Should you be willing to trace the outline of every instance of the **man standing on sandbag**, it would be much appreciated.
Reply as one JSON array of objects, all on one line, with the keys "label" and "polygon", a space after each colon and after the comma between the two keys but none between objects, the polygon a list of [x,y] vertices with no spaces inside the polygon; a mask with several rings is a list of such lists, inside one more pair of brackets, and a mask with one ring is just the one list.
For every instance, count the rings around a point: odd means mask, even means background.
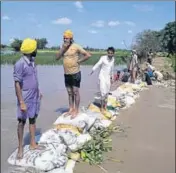
[{"label": "man standing on sandbag", "polygon": [[37,52],[37,44],[36,40],[33,40],[28,38],[23,41],[20,49],[23,54],[23,56],[15,63],[14,68],[14,73],[13,73],[15,84],[15,88],[17,99],[17,109],[18,127],[17,131],[18,135],[19,146],[18,147],[17,159],[22,159],[23,157],[23,139],[24,127],[27,119],[29,119],[30,142],[30,149],[40,149],[42,148],[38,146],[35,141],[35,137],[36,125],[35,126],[37,116],[39,112],[39,110],[40,100],[42,96],[39,92],[39,86],[38,82],[37,71],[35,63],[35,59]]},{"label": "man standing on sandbag", "polygon": [[89,74],[92,75],[94,71],[100,67],[99,80],[100,89],[101,95],[101,112],[104,113],[102,112],[106,111],[107,100],[108,94],[110,91],[111,84],[113,83],[113,79],[114,75],[113,76],[114,64],[115,59],[114,57],[115,49],[113,47],[109,47],[107,50],[107,55],[101,56],[99,60],[94,66],[92,69],[92,72]]},{"label": "man standing on sandbag", "polygon": [[[63,58],[64,73],[65,81],[65,85],[67,89],[69,100],[69,112],[66,113],[65,116],[71,115],[71,119],[72,118],[76,117],[79,112],[80,96],[79,90],[80,86],[81,78],[80,64],[88,59],[91,55],[80,46],[79,45],[74,43],[73,38],[73,34],[70,30],[66,30],[63,35],[63,40],[64,42],[61,49],[60,49],[59,53],[56,54],[56,60],[59,60],[62,56]],[[84,55],[80,58],[79,59],[79,55]]]},{"label": "man standing on sandbag", "polygon": [[129,67],[130,74],[131,78],[131,82],[134,83],[135,83],[137,76],[138,66],[138,62],[137,51],[136,50],[132,50],[132,54]]}]

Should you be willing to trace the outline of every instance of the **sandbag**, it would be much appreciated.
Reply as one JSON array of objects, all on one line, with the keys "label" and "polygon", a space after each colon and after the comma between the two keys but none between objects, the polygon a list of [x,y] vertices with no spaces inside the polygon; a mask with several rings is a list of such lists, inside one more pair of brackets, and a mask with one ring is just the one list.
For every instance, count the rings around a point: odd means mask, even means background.
[{"label": "sandbag", "polygon": [[93,125],[96,119],[96,117],[92,116],[90,117],[86,115],[88,114],[84,113],[79,113],[78,116],[77,116],[73,119],[72,120],[70,116],[64,117],[64,114],[63,114],[60,116],[58,118],[54,123],[54,125],[60,125],[58,124],[67,125],[71,125],[78,128],[79,132],[86,132],[89,127],[92,126],[92,123]]},{"label": "sandbag", "polygon": [[131,96],[126,96],[124,100],[126,104],[126,107],[130,107],[131,105],[135,103],[135,102],[134,98],[130,97]]},{"label": "sandbag", "polygon": [[12,165],[15,165],[25,167],[32,167],[38,169],[42,171],[47,171],[51,170],[55,168],[59,168],[65,166],[65,163],[66,165],[68,159],[66,153],[66,147],[64,144],[60,144],[55,143],[51,144],[44,144],[45,149],[41,150],[30,150],[29,145],[26,145],[24,148],[24,155],[22,159],[21,160],[17,160],[16,158],[17,154],[17,148],[8,159],[8,163]]},{"label": "sandbag", "polygon": [[93,128],[97,129],[100,128],[105,128],[109,127],[112,123],[112,121],[108,120],[99,120],[98,122],[97,120]]},{"label": "sandbag", "polygon": [[50,129],[48,130],[42,134],[38,142],[40,144],[44,144],[47,143],[45,144],[56,143],[60,143],[61,144],[62,143],[62,139],[60,137],[59,131],[55,129]]},{"label": "sandbag", "polygon": [[115,96],[109,95],[108,94],[107,102],[107,106],[111,106],[115,108],[118,107],[120,107],[121,106],[119,102],[117,100]]},{"label": "sandbag", "polygon": [[75,143],[72,144],[67,147],[73,152],[77,151],[81,149],[82,149],[83,145],[87,142],[93,138],[88,134],[81,134],[83,135],[79,135],[76,139]]},{"label": "sandbag", "polygon": [[73,173],[73,168],[74,170],[75,164],[76,162],[73,160],[69,159],[66,164],[65,168],[61,168],[55,169],[51,171],[47,172],[48,173]]}]

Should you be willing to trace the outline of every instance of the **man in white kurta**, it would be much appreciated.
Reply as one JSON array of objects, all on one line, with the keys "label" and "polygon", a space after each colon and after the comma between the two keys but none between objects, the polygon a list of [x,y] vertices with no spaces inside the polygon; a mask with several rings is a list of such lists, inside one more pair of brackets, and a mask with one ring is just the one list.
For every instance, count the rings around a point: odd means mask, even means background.
[{"label": "man in white kurta", "polygon": [[110,91],[111,84],[113,81],[113,77],[114,61],[114,57],[115,49],[113,47],[109,47],[107,50],[107,55],[101,56],[99,60],[94,66],[92,69],[91,75],[96,69],[100,68],[99,77],[99,83],[101,95],[101,111],[104,111],[106,108],[106,101],[108,94]]}]

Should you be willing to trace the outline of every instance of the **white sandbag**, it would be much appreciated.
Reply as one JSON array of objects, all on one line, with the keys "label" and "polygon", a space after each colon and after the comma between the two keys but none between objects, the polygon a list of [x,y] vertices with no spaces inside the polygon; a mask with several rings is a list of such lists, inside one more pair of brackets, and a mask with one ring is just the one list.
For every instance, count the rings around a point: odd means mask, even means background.
[{"label": "white sandbag", "polygon": [[126,94],[125,90],[124,92],[119,86],[117,89],[111,92],[112,96],[115,96],[117,99]]},{"label": "white sandbag", "polygon": [[96,119],[101,119],[102,117],[102,116],[101,112],[94,112],[88,109],[87,111],[86,109],[86,114],[91,117],[92,116],[96,118],[94,123],[98,120]]},{"label": "white sandbag", "polygon": [[43,133],[40,138],[38,143],[42,144],[43,143],[48,143],[46,144],[55,143],[60,143],[61,145],[62,141],[60,137],[59,131],[55,129],[49,129],[49,130]]},{"label": "white sandbag", "polygon": [[76,142],[73,144],[68,146],[68,147],[72,152],[79,151],[77,150],[82,149],[83,145],[90,140],[91,140],[92,137],[88,134],[82,134],[78,136]]},{"label": "white sandbag", "polygon": [[57,120],[54,123],[54,125],[65,124],[72,125],[79,128],[83,130],[85,129],[89,129],[90,126],[92,126],[92,123],[93,125],[96,119],[97,118],[93,116],[89,116],[85,113],[80,113],[73,119],[72,120],[70,116],[64,117],[64,115],[59,116]]},{"label": "white sandbag", "polygon": [[63,141],[67,146],[77,143],[77,141],[78,135],[70,131],[64,130],[60,130],[59,135],[60,133],[60,136]]},{"label": "white sandbag", "polygon": [[125,99],[126,107],[130,107],[131,105],[135,103],[135,102],[134,98],[130,97],[131,96],[126,96]]},{"label": "white sandbag", "polygon": [[26,145],[23,150],[24,154],[22,159],[21,160],[17,160],[16,158],[17,154],[17,148],[8,159],[8,163],[12,165],[15,165],[25,167],[32,167],[42,171],[47,171],[51,170],[55,168],[63,167],[66,163],[68,159],[66,153],[66,147],[64,144],[60,144],[55,143],[51,144],[44,144],[45,149],[41,150],[30,150],[29,145]]},{"label": "white sandbag", "polygon": [[112,123],[112,121],[108,120],[99,120],[101,121],[97,121],[94,126],[96,129],[99,128],[105,128],[109,127]]},{"label": "white sandbag", "polygon": [[67,164],[66,165],[65,169],[60,169],[60,168],[52,170],[53,171],[46,172],[49,173],[73,173],[73,170],[75,166],[76,161],[72,160],[68,160]]}]

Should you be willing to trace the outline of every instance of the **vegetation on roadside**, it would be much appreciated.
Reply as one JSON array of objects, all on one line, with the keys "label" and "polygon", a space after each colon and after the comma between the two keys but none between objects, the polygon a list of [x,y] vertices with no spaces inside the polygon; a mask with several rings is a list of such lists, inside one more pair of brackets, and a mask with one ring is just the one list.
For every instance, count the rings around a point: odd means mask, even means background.
[{"label": "vegetation on roadside", "polygon": [[[134,41],[135,44],[131,45],[131,49],[136,49],[138,53],[139,62],[141,62],[141,63],[145,61],[147,57],[147,53],[151,48],[155,55],[156,55],[157,52],[161,52],[161,54],[170,58],[172,62],[172,67],[175,71],[175,65],[176,43],[176,22],[174,21],[175,22],[170,22],[166,24],[164,28],[159,31],[149,30],[144,30],[144,31],[137,34]],[[36,62],[37,64],[46,65],[51,65],[62,64],[62,60],[58,61],[55,61],[55,55],[57,50],[59,50],[59,46],[54,46],[50,48],[47,48],[47,44],[48,42],[46,38],[40,38],[42,39],[37,38],[37,45],[39,50],[36,58]],[[14,39],[10,46],[5,45],[1,44],[1,53],[3,49],[11,50],[10,51],[14,49],[15,53],[9,55],[1,54],[1,64],[5,64],[6,63],[10,64],[14,64],[20,56],[21,56],[19,52],[22,41],[18,39]],[[90,52],[92,53],[92,57],[87,61],[83,64],[87,65],[91,65],[95,64],[98,60],[100,56],[106,54],[106,50],[102,49],[87,47],[85,49]],[[123,50],[117,49],[115,54],[116,60],[116,64],[120,64],[127,63],[129,60],[130,52],[127,50]]]},{"label": "vegetation on roadside", "polygon": [[80,153],[81,158],[83,161],[88,163],[92,165],[97,165],[101,164],[104,160],[103,155],[105,152],[109,152],[112,151],[112,143],[111,134],[115,132],[123,132],[123,130],[118,127],[120,126],[115,127],[112,125],[107,128],[99,129],[94,130],[96,131],[90,132],[92,139],[86,143],[85,144],[81,150],[79,151]]},{"label": "vegetation on roadside", "polygon": [[[63,64],[62,61],[62,59],[58,61],[55,60],[56,51],[38,51],[38,53],[36,59],[36,64],[45,65],[59,65]],[[15,54],[5,55],[1,55],[1,64],[13,64],[23,55],[20,53],[13,53]],[[94,65],[99,59],[102,55],[106,54],[106,52],[91,52],[92,56],[85,62],[84,61],[83,65]],[[126,51],[122,52],[116,52],[115,57],[115,63],[118,64],[124,64],[122,56],[123,57],[129,56],[129,52],[128,51],[124,52]]]},{"label": "vegetation on roadside", "polygon": [[171,57],[169,57],[171,61],[171,66],[173,69],[175,73],[176,71],[176,54],[172,55],[169,56]]},{"label": "vegetation on roadside", "polygon": [[[174,70],[175,72],[175,68],[176,42],[176,22],[174,21],[175,22],[170,22],[166,24],[164,28],[159,31],[148,30],[144,30],[144,31],[137,34],[135,40],[135,44],[131,47],[137,50],[139,59],[146,60],[147,56],[147,51],[148,53],[149,49],[152,49],[153,52],[160,56],[160,55],[166,57],[170,58],[172,62],[172,67]],[[159,52],[160,52],[160,54],[156,53]]]}]

